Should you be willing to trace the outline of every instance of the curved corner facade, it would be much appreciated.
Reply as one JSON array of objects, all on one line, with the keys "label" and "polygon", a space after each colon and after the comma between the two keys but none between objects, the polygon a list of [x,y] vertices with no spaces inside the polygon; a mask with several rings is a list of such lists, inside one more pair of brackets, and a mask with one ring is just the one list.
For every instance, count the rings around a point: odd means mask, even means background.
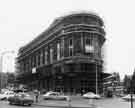
[{"label": "curved corner facade", "polygon": [[78,14],[73,14],[58,18],[54,22],[50,27],[35,39],[25,46],[20,48],[17,60],[18,64],[18,68],[20,73],[18,80],[22,83],[24,83],[33,88],[37,88],[42,89],[60,91],[74,93],[80,93],[83,91],[87,92],[88,91],[98,92],[101,93],[102,91],[102,75],[103,65],[102,67],[103,62],[102,58],[101,53],[102,46],[105,40],[104,24],[102,20],[99,16],[89,13],[76,13]]}]

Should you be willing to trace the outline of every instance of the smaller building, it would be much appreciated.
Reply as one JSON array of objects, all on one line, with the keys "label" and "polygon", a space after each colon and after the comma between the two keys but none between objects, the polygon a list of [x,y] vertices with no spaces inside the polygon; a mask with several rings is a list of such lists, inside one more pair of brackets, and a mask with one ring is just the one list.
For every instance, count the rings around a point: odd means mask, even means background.
[{"label": "smaller building", "polygon": [[7,74],[6,74],[2,72],[0,74],[0,89],[5,88],[7,86],[7,82],[8,78]]},{"label": "smaller building", "polygon": [[4,87],[5,90],[5,88],[9,89],[14,87],[15,85],[15,74],[13,73],[7,73],[1,72],[0,75],[0,89],[1,91]]},{"label": "smaller building", "polygon": [[105,78],[104,79],[103,87],[104,95],[108,97],[118,96],[122,95],[124,90],[123,83],[124,82],[121,82],[117,75],[118,74],[112,73],[114,74],[109,74],[111,75]]}]

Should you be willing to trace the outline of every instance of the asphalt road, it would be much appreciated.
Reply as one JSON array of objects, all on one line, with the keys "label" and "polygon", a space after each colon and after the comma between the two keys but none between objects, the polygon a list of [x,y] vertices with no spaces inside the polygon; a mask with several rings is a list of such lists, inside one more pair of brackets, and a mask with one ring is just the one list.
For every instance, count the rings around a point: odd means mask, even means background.
[{"label": "asphalt road", "polygon": [[[0,108],[25,108],[22,106],[10,105],[9,105],[8,101],[0,101]],[[24,107],[27,108],[31,108],[29,107]]]},{"label": "asphalt road", "polygon": [[[0,108],[67,108],[68,107],[66,103],[64,101],[64,103],[60,101],[46,101],[42,100],[41,105],[40,103],[36,104],[33,104],[33,105],[29,107],[30,106],[23,106],[9,105],[8,101],[0,101]],[[120,98],[112,98],[108,99],[104,99],[92,101],[96,107],[97,108],[131,108],[130,103],[130,102],[125,101]],[[71,102],[71,106],[76,103],[80,104],[79,106],[81,105],[82,107],[78,107],[80,108],[83,108],[83,104],[84,105],[87,104],[91,103],[90,102],[90,100],[82,99],[77,99],[79,100],[75,100]],[[133,103],[133,108],[135,108],[135,100]],[[63,107],[60,106],[63,104],[65,104],[65,106]],[[88,107],[91,108],[91,106]],[[56,103],[56,107],[55,106]]]},{"label": "asphalt road", "polygon": [[47,107],[40,105],[25,106],[13,105],[10,105],[8,101],[0,101],[0,108],[50,108],[52,107]]},{"label": "asphalt road", "polygon": [[[131,103],[123,100],[120,98],[110,98],[112,99],[107,99],[97,100],[95,103],[96,106],[98,106],[98,108],[131,108]],[[133,103],[133,108],[135,108],[135,100]]]}]

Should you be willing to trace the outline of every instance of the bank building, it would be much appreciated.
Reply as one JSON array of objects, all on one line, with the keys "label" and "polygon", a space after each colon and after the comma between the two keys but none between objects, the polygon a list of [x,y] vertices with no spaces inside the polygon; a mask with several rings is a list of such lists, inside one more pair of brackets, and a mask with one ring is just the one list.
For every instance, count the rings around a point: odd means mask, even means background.
[{"label": "bank building", "polygon": [[103,20],[97,14],[86,12],[78,12],[74,13],[59,17],[50,25],[50,27],[37,36],[37,37],[27,44],[19,49],[17,60],[18,78],[17,78],[19,82],[27,85],[33,89],[37,88],[40,89],[59,91],[74,93],[81,93],[83,89],[86,92],[91,91],[97,93],[102,93],[103,82],[102,84],[104,74],[103,69],[102,47],[105,41],[105,37],[104,24]]}]

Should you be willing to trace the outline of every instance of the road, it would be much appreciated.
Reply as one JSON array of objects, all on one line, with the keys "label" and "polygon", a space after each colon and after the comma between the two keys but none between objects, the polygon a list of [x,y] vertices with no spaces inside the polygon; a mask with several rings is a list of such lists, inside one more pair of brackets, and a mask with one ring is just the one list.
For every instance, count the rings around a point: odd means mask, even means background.
[{"label": "road", "polygon": [[[131,103],[123,100],[120,98],[111,98],[113,99],[109,99],[97,100],[95,103],[97,107],[98,105],[98,108],[131,108]],[[134,107],[132,108],[135,108],[135,102],[134,100],[133,105]]]},{"label": "road", "polygon": [[0,108],[52,108],[50,107],[46,107],[41,105],[37,105],[27,106],[21,106],[15,105],[11,105],[6,101],[0,101]]},{"label": "road", "polygon": [[[8,101],[0,101],[0,108],[24,108],[23,106],[19,106],[11,105],[8,104]],[[31,107],[24,107],[26,108],[30,108]]]},{"label": "road", "polygon": [[[28,107],[30,106],[24,106],[26,107],[23,106],[9,105],[7,101],[0,101],[0,108],[66,108],[64,107],[68,108],[68,104],[67,102],[57,101],[45,101],[43,100],[37,104],[35,102],[32,106]],[[112,98],[108,99],[104,99],[98,100],[93,101],[93,102],[96,107],[97,108],[131,108],[130,103],[130,102],[123,101],[121,98]],[[75,108],[77,108],[84,108],[82,107],[86,108],[84,107],[88,108],[92,108],[90,106],[90,101],[86,99],[82,99],[78,98],[80,99],[76,99],[71,102],[71,106],[73,106],[74,108],[76,107],[74,106],[77,105],[79,106]],[[133,102],[133,107],[135,108],[135,102]]]}]

